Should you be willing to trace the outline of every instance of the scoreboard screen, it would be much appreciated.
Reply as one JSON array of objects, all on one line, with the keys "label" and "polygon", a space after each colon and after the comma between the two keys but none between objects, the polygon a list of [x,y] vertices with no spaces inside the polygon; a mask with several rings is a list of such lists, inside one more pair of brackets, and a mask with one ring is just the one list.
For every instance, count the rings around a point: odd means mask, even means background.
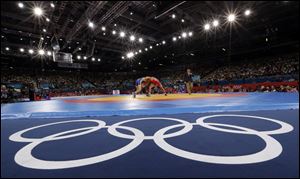
[{"label": "scoreboard screen", "polygon": [[57,52],[58,53],[53,53],[53,60],[54,62],[69,63],[73,63],[72,56],[72,54],[71,53]]}]

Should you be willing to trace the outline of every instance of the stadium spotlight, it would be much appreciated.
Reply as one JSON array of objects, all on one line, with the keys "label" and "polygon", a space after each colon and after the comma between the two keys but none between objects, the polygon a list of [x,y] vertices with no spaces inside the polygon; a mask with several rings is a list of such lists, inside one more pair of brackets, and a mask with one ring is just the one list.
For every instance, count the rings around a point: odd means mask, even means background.
[{"label": "stadium spotlight", "polygon": [[22,52],[24,52],[24,48],[20,48],[20,52],[24,53]]},{"label": "stadium spotlight", "polygon": [[190,38],[193,34],[193,32],[189,32],[188,35]]},{"label": "stadium spotlight", "polygon": [[126,58],[131,58],[135,55],[134,54],[133,52],[129,52],[129,54],[128,52],[126,56],[128,57]]},{"label": "stadium spotlight", "polygon": [[175,19],[176,17],[176,15],[174,14],[172,14],[172,18]]},{"label": "stadium spotlight", "polygon": [[173,37],[172,40],[175,41],[178,39],[175,37]]},{"label": "stadium spotlight", "polygon": [[88,58],[85,56],[82,58],[85,60]]},{"label": "stadium spotlight", "polygon": [[216,27],[219,25],[219,21],[218,20],[214,20],[213,22],[213,26]]},{"label": "stadium spotlight", "polygon": [[183,32],[181,36],[184,38],[188,37],[187,36],[187,33],[185,32]]},{"label": "stadium spotlight", "polygon": [[50,5],[53,9],[55,6],[52,2]]},{"label": "stadium spotlight", "polygon": [[149,46],[150,49],[152,49],[152,46]]},{"label": "stadium spotlight", "polygon": [[143,42],[143,38],[140,38],[138,39],[141,44]]},{"label": "stadium spotlight", "polygon": [[6,47],[5,50],[8,51],[11,49],[8,47]]},{"label": "stadium spotlight", "polygon": [[125,37],[125,32],[123,31],[120,32],[120,37],[123,37],[121,38]]},{"label": "stadium spotlight", "polygon": [[92,22],[88,22],[88,26],[91,28],[94,28],[94,23]]},{"label": "stadium spotlight", "polygon": [[133,53],[136,55],[139,53],[137,52]]},{"label": "stadium spotlight", "polygon": [[102,31],[105,31],[106,29],[105,25],[104,27],[103,25],[101,28]]},{"label": "stadium spotlight", "polygon": [[46,21],[49,22],[51,20],[48,18],[46,18]]},{"label": "stadium spotlight", "polygon": [[130,36],[130,41],[135,41],[135,36],[133,35]]},{"label": "stadium spotlight", "polygon": [[42,56],[46,53],[45,52],[43,49],[39,49],[41,50],[38,50],[38,54]]},{"label": "stadium spotlight", "polygon": [[30,49],[28,50],[29,54],[33,54],[34,53],[33,49]]},{"label": "stadium spotlight", "polygon": [[140,48],[139,53],[142,53],[142,50]]},{"label": "stadium spotlight", "polygon": [[79,55],[78,54],[77,59],[81,59],[81,56]]},{"label": "stadium spotlight", "polygon": [[145,51],[148,51],[148,48],[145,48]]},{"label": "stadium spotlight", "polygon": [[93,56],[92,61],[95,61],[95,58]]},{"label": "stadium spotlight", "polygon": [[184,23],[186,21],[183,19],[181,19],[181,22]]},{"label": "stadium spotlight", "polygon": [[18,5],[19,8],[23,8],[24,6],[25,5],[21,2],[19,2]]},{"label": "stadium spotlight", "polygon": [[167,43],[163,40],[162,43],[163,44]]},{"label": "stadium spotlight", "polygon": [[112,34],[115,35],[116,33],[115,29],[114,31],[113,29]]},{"label": "stadium spotlight", "polygon": [[227,18],[228,21],[231,22],[235,21],[236,16],[233,14],[229,14]]},{"label": "stadium spotlight", "polygon": [[204,27],[205,30],[209,30],[210,29],[210,25],[209,24],[205,24]]},{"label": "stadium spotlight", "polygon": [[46,29],[44,27],[43,32],[46,32]]},{"label": "stadium spotlight", "polygon": [[51,56],[52,52],[51,54],[51,51],[47,51],[47,55],[50,56]]},{"label": "stadium spotlight", "polygon": [[248,9],[247,9],[244,14],[247,16],[249,16],[251,13],[252,12]]},{"label": "stadium spotlight", "polygon": [[98,58],[98,62],[102,61],[100,60],[102,59]]},{"label": "stadium spotlight", "polygon": [[43,10],[39,7],[34,7],[33,11],[36,16],[41,16],[43,14]]}]

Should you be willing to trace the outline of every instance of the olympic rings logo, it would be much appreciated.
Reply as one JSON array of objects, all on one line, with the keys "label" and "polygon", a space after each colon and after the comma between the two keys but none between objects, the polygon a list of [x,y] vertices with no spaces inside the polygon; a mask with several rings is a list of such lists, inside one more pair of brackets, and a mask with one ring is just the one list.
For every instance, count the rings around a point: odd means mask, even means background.
[{"label": "olympic rings logo", "polygon": [[[24,167],[36,169],[63,169],[84,166],[106,161],[117,157],[123,155],[139,146],[144,140],[152,140],[163,150],[174,155],[184,158],[196,161],[217,164],[249,164],[267,161],[275,158],[279,156],[283,149],[280,143],[269,135],[288,133],[294,129],[291,125],[281,121],[269,118],[245,115],[225,114],[221,114],[217,115],[211,115],[198,118],[194,124],[180,119],[159,117],[137,118],[119,122],[109,126],[103,121],[99,120],[79,120],[65,121],[46,124],[22,130],[11,135],[9,139],[16,142],[30,142],[18,151],[15,156],[15,162]],[[168,143],[164,139],[176,137],[183,135],[191,131],[195,126],[201,126],[213,130],[229,133],[248,135],[254,135],[265,141],[265,148],[256,153],[237,156],[218,156],[195,153],[180,149]],[[97,156],[87,158],[62,161],[51,161],[38,159],[32,155],[32,150],[40,144],[50,141],[59,140],[80,136],[94,132],[103,128],[107,129],[108,133],[116,137],[127,139],[131,139],[130,143],[114,151]],[[265,120],[279,124],[281,127],[278,129],[267,131],[259,131],[234,125],[206,122],[207,119],[217,117],[232,117],[253,118]],[[74,129],[54,134],[41,138],[28,138],[22,137],[23,134],[32,130],[53,125],[68,123],[74,123],[76,122],[93,122],[97,124],[97,126]],[[169,120],[178,122],[180,123],[159,129],[153,136],[145,136],[141,130],[135,128],[121,125],[129,122],[142,121],[145,120]],[[125,134],[118,131],[117,128],[129,131],[134,135]],[[175,132],[166,134],[169,131],[183,126],[183,128]],[[226,129],[220,127],[228,127]]]}]

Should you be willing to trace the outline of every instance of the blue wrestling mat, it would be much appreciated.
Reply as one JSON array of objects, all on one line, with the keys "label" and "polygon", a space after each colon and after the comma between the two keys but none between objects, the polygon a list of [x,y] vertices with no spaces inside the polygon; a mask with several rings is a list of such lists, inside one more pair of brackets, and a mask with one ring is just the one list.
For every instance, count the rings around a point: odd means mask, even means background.
[{"label": "blue wrestling mat", "polygon": [[130,96],[98,96],[57,98],[50,101],[30,102],[1,105],[1,177],[135,177],[248,177],[284,177],[299,178],[299,93],[262,93],[226,94],[194,94],[190,97],[183,95],[164,97],[158,95],[148,98],[141,96],[133,100]]}]

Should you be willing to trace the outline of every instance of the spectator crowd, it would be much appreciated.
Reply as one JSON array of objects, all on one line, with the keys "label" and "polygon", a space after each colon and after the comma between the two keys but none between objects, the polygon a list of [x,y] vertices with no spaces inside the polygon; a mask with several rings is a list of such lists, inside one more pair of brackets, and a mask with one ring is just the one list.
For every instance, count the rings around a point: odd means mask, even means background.
[{"label": "spectator crowd", "polygon": [[[21,100],[28,97],[30,88],[35,84],[37,92],[44,94],[46,93],[51,96],[72,96],[110,94],[116,89],[121,91],[121,93],[128,93],[133,92],[135,80],[143,76],[155,76],[160,79],[163,85],[167,88],[168,92],[175,93],[185,93],[185,87],[183,79],[186,68],[184,67],[176,67],[156,72],[126,72],[104,73],[91,72],[54,70],[50,71],[32,71],[24,69],[1,69],[1,103]],[[193,82],[196,90],[199,87],[205,87],[205,92],[235,92],[236,86],[240,86],[238,91],[283,92],[291,92],[298,91],[298,86],[290,86],[286,85],[274,86],[265,86],[261,85],[257,86],[255,90],[250,90],[240,85],[242,84],[268,82],[298,81],[299,67],[299,54],[277,58],[272,58],[243,61],[218,67],[193,65],[191,69],[193,73],[199,75],[201,80]],[[218,90],[213,86],[218,85]],[[233,84],[232,88],[227,84]]]}]

